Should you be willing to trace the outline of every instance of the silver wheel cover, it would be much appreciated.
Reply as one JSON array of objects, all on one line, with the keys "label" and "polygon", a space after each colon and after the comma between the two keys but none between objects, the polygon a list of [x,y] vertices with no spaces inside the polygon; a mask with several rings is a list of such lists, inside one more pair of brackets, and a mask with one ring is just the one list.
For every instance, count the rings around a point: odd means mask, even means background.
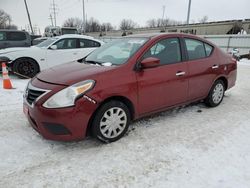
[{"label": "silver wheel cover", "polygon": [[224,88],[222,84],[220,83],[218,83],[215,87],[213,91],[212,98],[213,102],[216,104],[220,103],[223,97],[224,93]]},{"label": "silver wheel cover", "polygon": [[127,116],[125,112],[122,108],[118,107],[114,107],[109,109],[103,114],[103,116],[100,122],[100,130],[103,136],[104,136],[107,138],[114,138],[118,136],[123,132],[126,127],[127,121]]}]

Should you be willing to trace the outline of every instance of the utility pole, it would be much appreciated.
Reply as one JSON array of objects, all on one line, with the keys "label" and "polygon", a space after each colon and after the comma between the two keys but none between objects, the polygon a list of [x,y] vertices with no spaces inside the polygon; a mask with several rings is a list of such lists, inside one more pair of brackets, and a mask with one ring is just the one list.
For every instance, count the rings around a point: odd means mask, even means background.
[{"label": "utility pole", "polygon": [[189,0],[188,10],[187,19],[187,24],[189,24],[190,17],[191,7],[191,0]]},{"label": "utility pole", "polygon": [[162,22],[162,26],[164,26],[164,22],[165,12],[166,6],[165,5],[162,7],[163,9]]},{"label": "utility pole", "polygon": [[25,5],[28,17],[29,23],[31,30],[31,34],[34,35],[34,33],[31,21],[29,12],[26,0],[24,0]]},{"label": "utility pole", "polygon": [[84,34],[86,30],[85,25],[86,27],[85,16],[85,0],[82,0],[83,10],[83,21],[82,30]]},{"label": "utility pole", "polygon": [[53,12],[54,16],[54,25],[56,28],[56,7],[55,0],[53,0],[52,7]]},{"label": "utility pole", "polygon": [[51,14],[50,13],[49,18],[51,21],[51,25],[54,26],[53,23],[53,19]]}]

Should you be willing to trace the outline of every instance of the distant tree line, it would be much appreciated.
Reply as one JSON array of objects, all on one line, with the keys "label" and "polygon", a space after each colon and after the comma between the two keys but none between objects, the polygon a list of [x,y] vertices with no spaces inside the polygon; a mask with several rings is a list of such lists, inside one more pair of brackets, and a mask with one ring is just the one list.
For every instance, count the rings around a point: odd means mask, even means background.
[{"label": "distant tree line", "polygon": [[[96,19],[92,17],[93,18],[88,19],[85,24],[85,32],[102,32],[114,30],[115,28],[112,24],[108,22],[106,23],[101,23]],[[157,28],[171,26],[183,24],[185,24],[185,22],[180,21],[167,18],[163,19],[159,18],[154,18],[156,19],[149,19],[146,23],[146,27],[153,28]],[[122,19],[119,25],[119,29],[125,32],[126,31],[134,29],[140,27],[137,23],[130,19]],[[77,18],[68,18],[68,19],[64,21],[63,26],[66,27],[75,27],[82,31],[83,27],[83,23],[81,19]],[[205,23],[208,21],[208,17],[204,15],[204,17],[198,20],[198,23]]]},{"label": "distant tree line", "polygon": [[[96,19],[92,17],[88,20],[86,22],[84,26],[85,33],[86,32],[101,32],[110,31],[114,29],[114,28],[111,23],[107,22],[105,23],[101,23]],[[78,29],[79,30],[83,30],[83,23],[81,19],[77,18],[69,18],[63,22],[63,27],[74,27]]]},{"label": "distant tree line", "polygon": [[12,19],[10,15],[4,11],[5,10],[0,9],[0,29],[17,29],[17,26],[11,23],[12,21]]}]

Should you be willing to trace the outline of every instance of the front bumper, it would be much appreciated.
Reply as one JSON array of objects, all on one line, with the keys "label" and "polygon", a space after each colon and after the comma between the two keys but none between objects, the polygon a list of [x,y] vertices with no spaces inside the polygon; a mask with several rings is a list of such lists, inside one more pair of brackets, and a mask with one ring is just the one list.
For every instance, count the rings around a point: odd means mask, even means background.
[{"label": "front bumper", "polygon": [[[43,96],[37,101],[36,100],[32,106],[27,101],[24,96],[24,101],[23,105],[25,114],[31,126],[45,138],[50,140],[67,141],[81,140],[85,138],[87,132],[87,128],[91,117],[97,107],[97,105],[82,97],[76,101],[76,105],[72,107],[63,108],[57,109],[48,109],[42,106],[42,105],[49,97],[55,93],[52,88],[53,86],[52,84],[44,83],[35,79],[35,82],[33,79],[32,84],[33,86],[42,88],[52,90],[52,91]],[[55,86],[55,90],[61,90],[58,88],[63,88],[63,86]],[[47,85],[48,87],[44,86]]]}]

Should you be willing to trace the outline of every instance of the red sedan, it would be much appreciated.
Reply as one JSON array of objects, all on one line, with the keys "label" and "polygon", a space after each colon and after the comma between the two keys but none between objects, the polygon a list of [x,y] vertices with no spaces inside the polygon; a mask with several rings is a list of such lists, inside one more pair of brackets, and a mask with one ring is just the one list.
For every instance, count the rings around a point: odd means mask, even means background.
[{"label": "red sedan", "polygon": [[24,111],[32,127],[47,139],[68,141],[83,139],[88,132],[100,140],[106,142],[112,142],[121,138],[126,132],[131,121],[167,109],[196,101],[204,100],[207,105],[211,107],[217,106],[223,101],[224,92],[235,85],[237,70],[237,62],[230,56],[211,43],[199,37],[183,34],[148,34],[146,35],[135,35],[116,40],[101,47],[82,60],[74,63],[66,64],[43,71],[29,82],[24,97]]}]

